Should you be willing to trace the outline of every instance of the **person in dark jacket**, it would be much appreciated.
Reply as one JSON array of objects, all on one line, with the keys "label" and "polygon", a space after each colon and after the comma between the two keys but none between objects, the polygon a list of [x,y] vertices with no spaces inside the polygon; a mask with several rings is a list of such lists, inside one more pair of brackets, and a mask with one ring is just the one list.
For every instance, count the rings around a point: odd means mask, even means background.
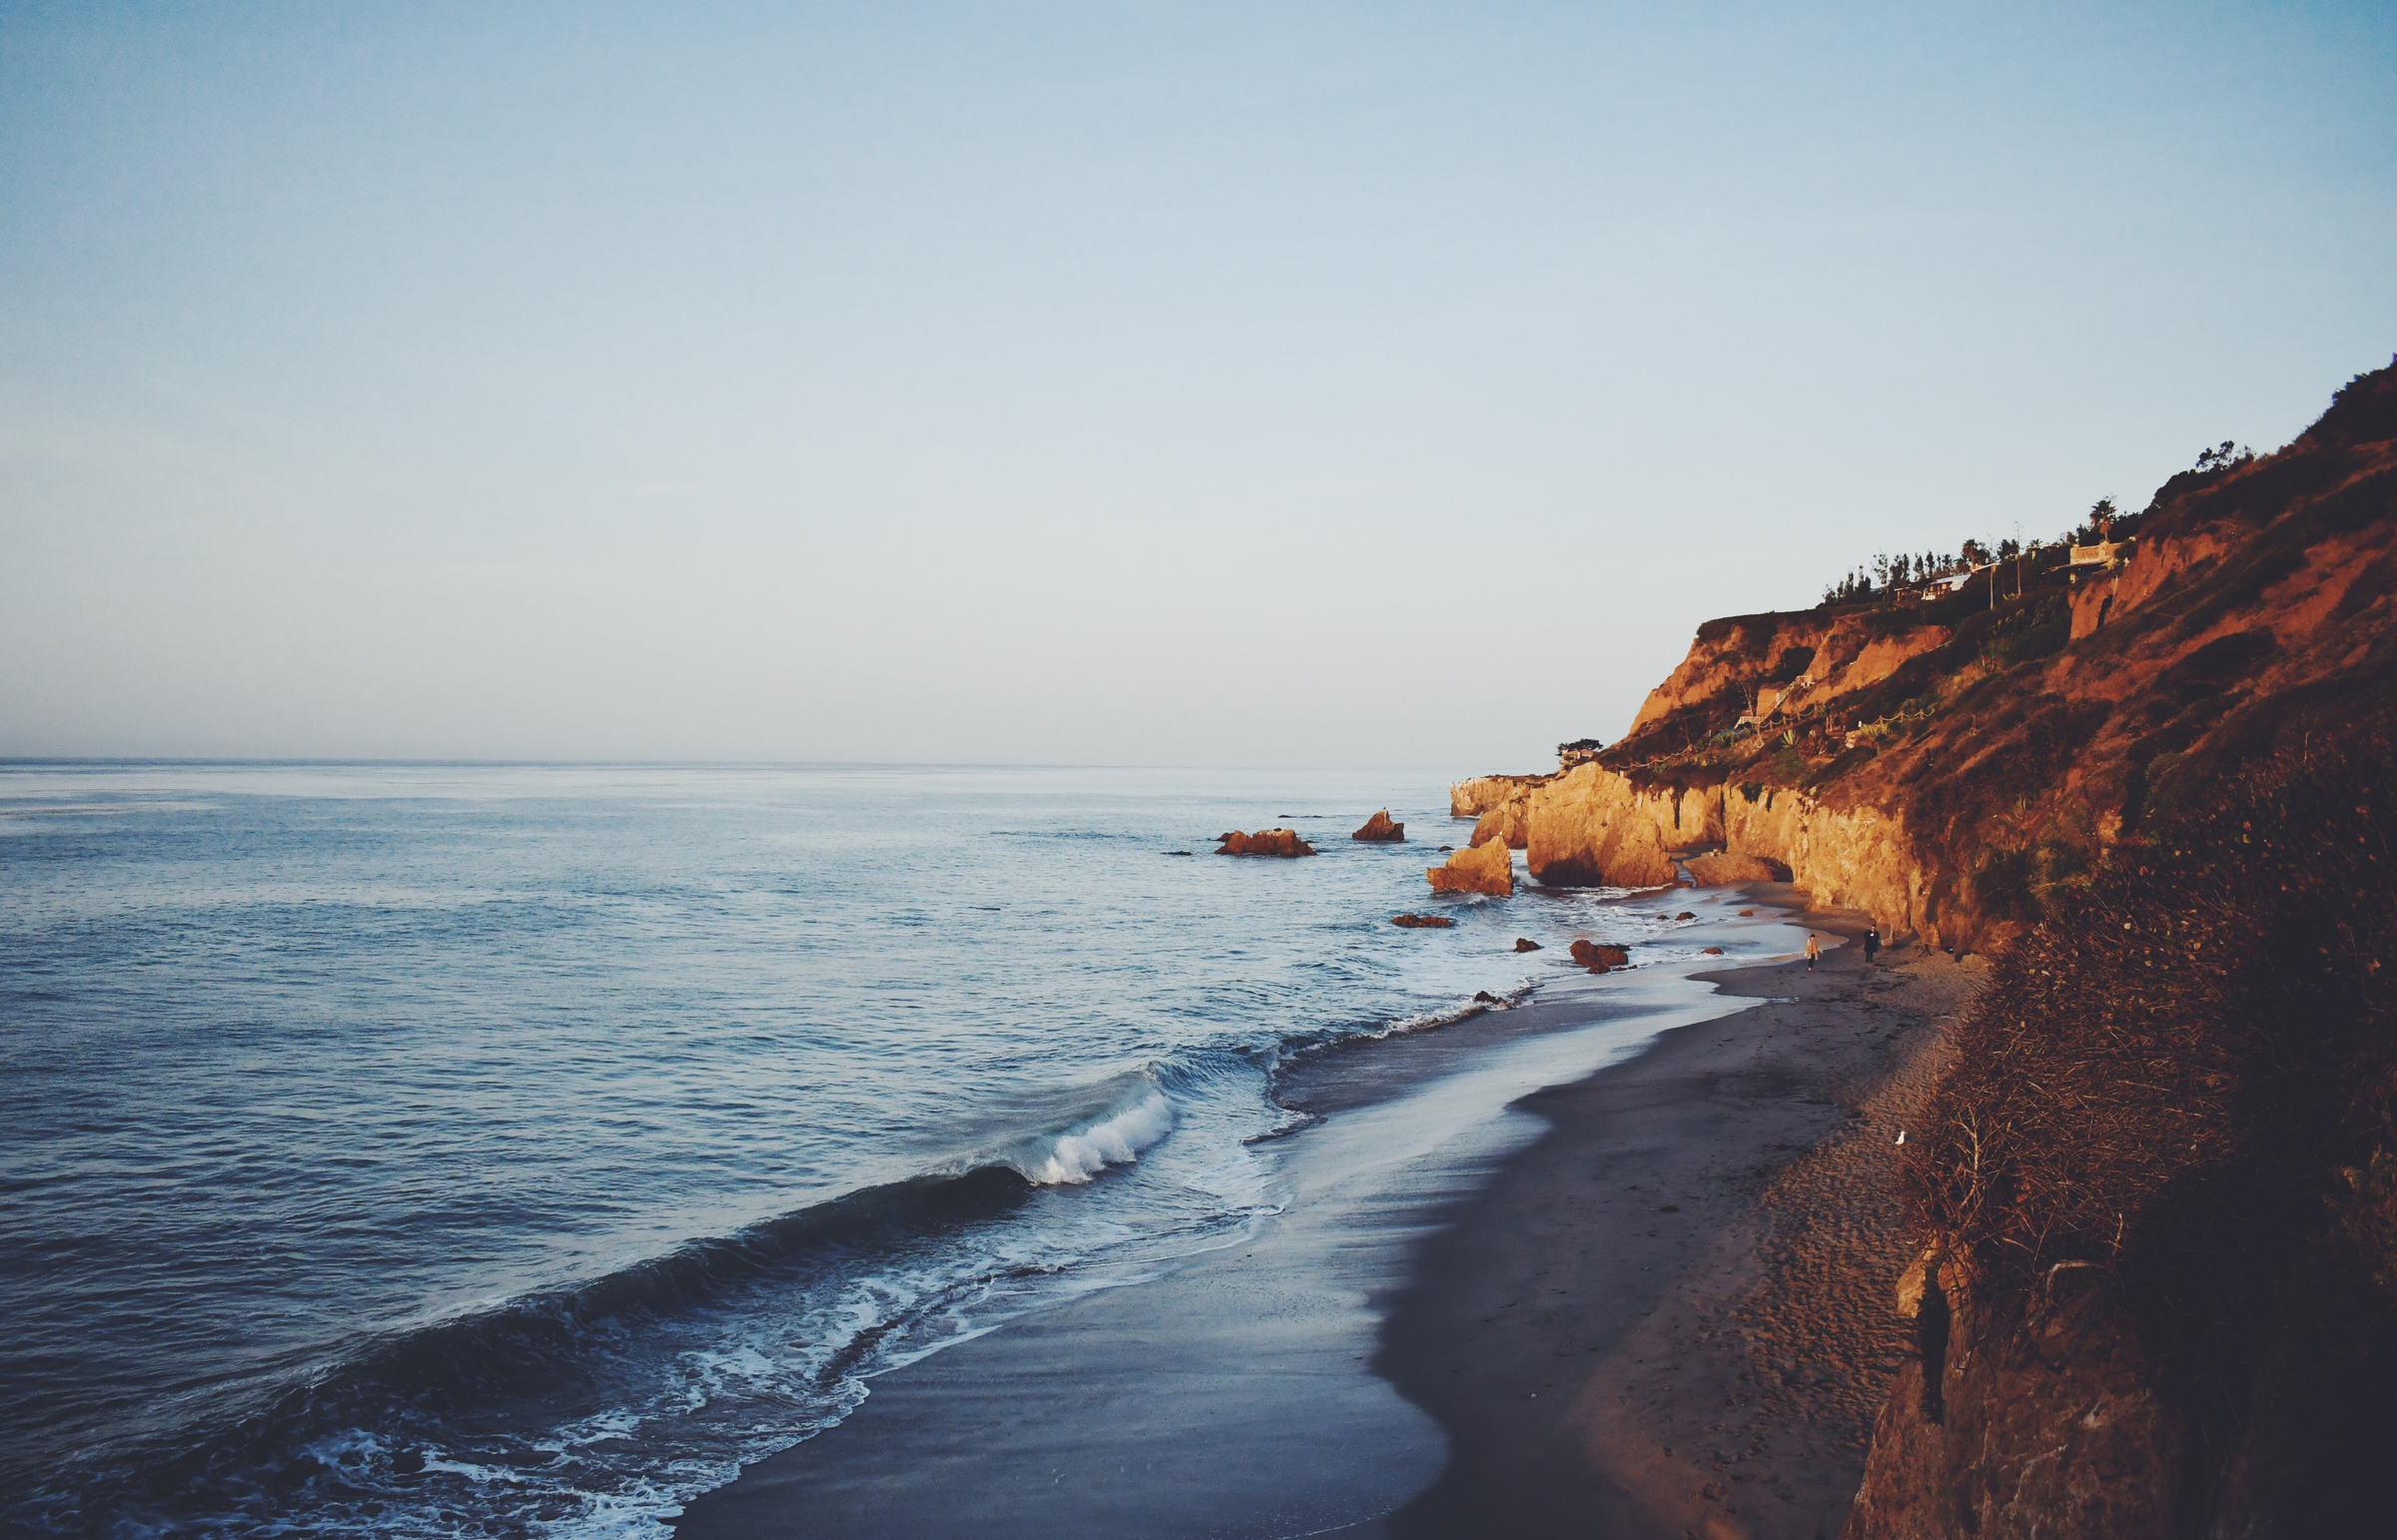
[{"label": "person in dark jacket", "polygon": [[1866,962],[1870,967],[1881,948],[1881,940],[1876,927],[1869,926],[1864,938],[1864,949]]}]

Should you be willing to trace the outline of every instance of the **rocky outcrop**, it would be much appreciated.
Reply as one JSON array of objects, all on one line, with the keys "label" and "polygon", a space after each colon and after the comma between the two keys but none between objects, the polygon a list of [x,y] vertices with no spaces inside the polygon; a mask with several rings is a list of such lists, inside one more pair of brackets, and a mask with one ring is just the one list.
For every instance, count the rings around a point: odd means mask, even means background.
[{"label": "rocky outcrop", "polygon": [[1503,844],[1494,841],[1453,854],[1444,866],[1429,869],[1426,875],[1435,892],[1478,893],[1509,898],[1513,893],[1512,855]]},{"label": "rocky outcrop", "polygon": [[1513,850],[1526,849],[1528,835],[1528,804],[1529,792],[1525,792],[1509,798],[1480,815],[1468,843],[1475,846],[1497,839]]},{"label": "rocky outcrop", "polygon": [[1527,861],[1534,878],[1550,886],[1668,887],[1674,883],[1677,871],[1672,851],[1723,842],[1720,789],[1641,788],[1625,775],[1595,764],[1584,764],[1531,791],[1525,816]]},{"label": "rocky outcrop", "polygon": [[1513,948],[1517,954],[1543,950],[1541,944],[1532,941],[1527,938],[1517,938]]},{"label": "rocky outcrop", "polygon": [[1506,801],[1554,778],[1548,775],[1491,775],[1472,778],[1451,784],[1451,816],[1459,818],[1475,818]]},{"label": "rocky outcrop", "polygon": [[1489,811],[1475,831],[1480,844],[1499,843],[1512,807],[1520,805],[1527,862],[1533,877],[1544,885],[1661,888],[1676,884],[1679,850],[1712,844],[1721,851],[1689,861],[1691,876],[1702,885],[1788,880],[1808,890],[1815,903],[1861,909],[1890,935],[1922,934],[1938,942],[1941,917],[1926,859],[1908,843],[1902,819],[1869,806],[1830,807],[1799,791],[1754,783],[1707,786],[1643,786],[1624,773],[1587,763],[1535,787],[1520,800]]},{"label": "rocky outcrop", "polygon": [[1454,923],[1451,918],[1407,913],[1393,917],[1391,924],[1404,928],[1451,928]]},{"label": "rocky outcrop", "polygon": [[1351,834],[1352,840],[1372,842],[1399,842],[1404,840],[1404,824],[1391,820],[1386,808],[1376,812],[1364,825]]},{"label": "rocky outcrop", "polygon": [[1688,859],[1683,865],[1699,887],[1729,886],[1755,882],[1788,882],[1792,874],[1786,865],[1754,854],[1717,853]]},{"label": "rocky outcrop", "polygon": [[1222,843],[1216,854],[1243,856],[1262,856],[1290,858],[1316,855],[1315,849],[1293,831],[1285,828],[1271,828],[1248,834],[1234,830],[1219,836]]}]

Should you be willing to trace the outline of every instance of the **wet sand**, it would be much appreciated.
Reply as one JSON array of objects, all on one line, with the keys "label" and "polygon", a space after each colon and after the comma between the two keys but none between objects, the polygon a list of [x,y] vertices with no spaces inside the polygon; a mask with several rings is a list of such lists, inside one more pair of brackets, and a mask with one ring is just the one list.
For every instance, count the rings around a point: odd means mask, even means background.
[{"label": "wet sand", "polygon": [[[1896,1269],[1878,1122],[1929,1064],[1927,1021],[1965,994],[1973,976],[1943,958],[1891,957],[1869,978],[1856,948],[1840,947],[1809,977],[1802,963],[1714,976],[1720,996],[1691,988],[1688,966],[1589,981],[1555,972],[1536,1005],[1333,1056],[1292,1077],[1288,1096],[1324,1119],[1273,1151],[1283,1202],[1235,1243],[1171,1263],[886,1374],[850,1419],[694,1502],[680,1525],[686,1540],[801,1535],[1151,1536],[1834,1534],[1861,1465],[1864,1435],[1902,1342],[1884,1296]],[[1735,954],[1796,950],[1796,930],[1737,918],[1738,894],[1682,894]]]}]

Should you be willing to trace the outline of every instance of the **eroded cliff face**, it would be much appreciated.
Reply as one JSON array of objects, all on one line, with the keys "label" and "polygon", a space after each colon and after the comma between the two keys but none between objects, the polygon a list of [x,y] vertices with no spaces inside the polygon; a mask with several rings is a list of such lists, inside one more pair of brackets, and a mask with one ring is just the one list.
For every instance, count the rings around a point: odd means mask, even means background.
[{"label": "eroded cliff face", "polygon": [[1941,919],[1929,903],[1932,877],[1900,819],[1871,806],[1831,807],[1800,791],[1759,786],[1752,800],[1744,786],[1725,789],[1723,825],[1729,854],[1761,857],[1785,866],[1814,903],[1863,911],[1890,937],[1913,934],[1943,946]]},{"label": "eroded cliff face", "polygon": [[1900,819],[1871,806],[1833,806],[1797,790],[1763,785],[1645,786],[1629,776],[1592,763],[1543,781],[1483,813],[1472,836],[1475,845],[1497,840],[1525,851],[1533,878],[1546,886],[1663,887],[1675,881],[1678,858],[1709,850],[1752,861],[1751,881],[1783,872],[1819,903],[1865,911],[1891,935],[1914,933],[1940,941],[1940,921],[1930,900],[1932,882]]},{"label": "eroded cliff face", "polygon": [[1946,645],[1952,638],[1950,627],[1925,620],[1921,611],[1853,610],[1754,615],[1710,621],[1702,628],[1683,662],[1646,697],[1627,738],[1672,725],[1675,719],[1696,713],[1709,717],[1735,716],[1758,704],[1792,714],[1889,679],[1911,660]]},{"label": "eroded cliff face", "polygon": [[1536,881],[1553,886],[1663,887],[1676,879],[1675,852],[1721,843],[1721,796],[1694,788],[1685,796],[1671,788],[1642,788],[1624,775],[1595,764],[1584,764],[1533,790],[1525,801],[1526,861]]}]

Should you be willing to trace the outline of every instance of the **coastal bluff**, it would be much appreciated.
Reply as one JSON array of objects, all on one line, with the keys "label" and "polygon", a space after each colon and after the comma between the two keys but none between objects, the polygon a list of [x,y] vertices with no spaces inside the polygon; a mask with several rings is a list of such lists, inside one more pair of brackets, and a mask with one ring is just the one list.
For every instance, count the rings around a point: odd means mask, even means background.
[{"label": "coastal bluff", "polygon": [[2054,892],[2101,870],[2163,819],[2264,754],[2305,744],[2379,710],[2397,654],[2397,365],[2356,378],[2307,432],[2271,455],[2205,464],[2166,480],[2141,512],[2112,519],[2108,539],[2082,549],[2072,537],[1917,587],[1836,593],[1811,609],[1716,618],[1701,625],[1684,659],[1647,696],[1626,736],[1556,773],[1478,775],[1450,786],[1452,816],[1476,819],[1472,839],[1523,848],[1532,880],[1547,886],[1664,886],[1686,859],[1715,854],[1770,863],[1821,905],[1860,910],[1891,936],[1915,935],[1943,948],[1990,951],[2036,923]]}]

